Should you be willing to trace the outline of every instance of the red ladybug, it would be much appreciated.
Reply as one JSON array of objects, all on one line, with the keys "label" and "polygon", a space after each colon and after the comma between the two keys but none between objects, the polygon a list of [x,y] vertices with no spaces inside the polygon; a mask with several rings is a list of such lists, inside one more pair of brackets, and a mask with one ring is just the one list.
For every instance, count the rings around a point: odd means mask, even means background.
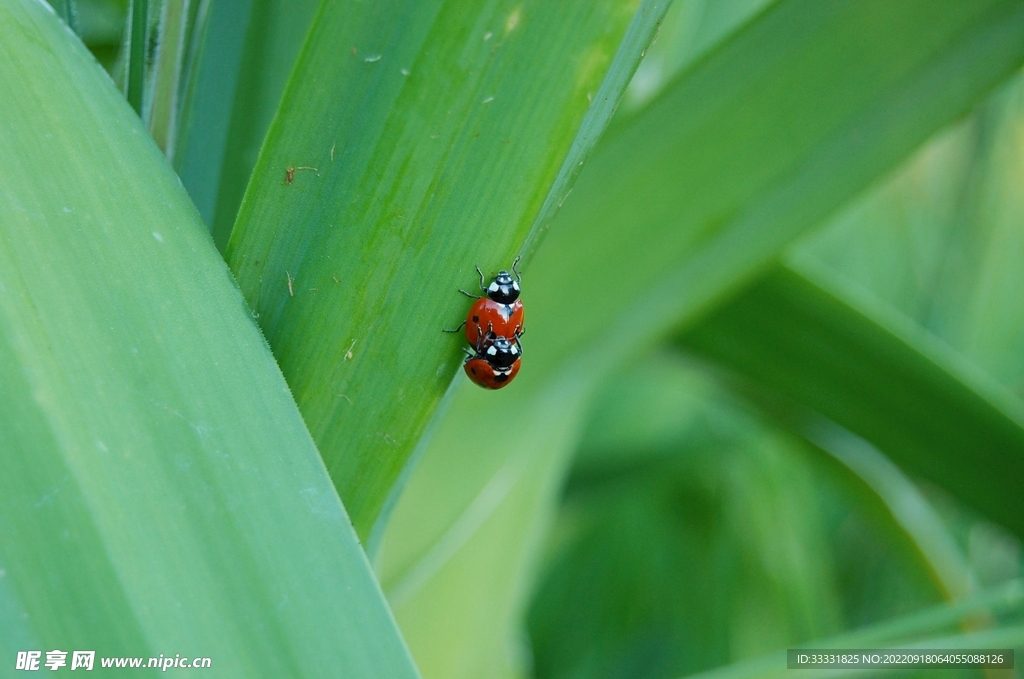
[{"label": "red ladybug", "polygon": [[518,256],[513,263],[511,268],[515,278],[507,271],[502,270],[494,277],[489,285],[485,285],[485,281],[482,271],[477,267],[476,269],[480,277],[480,288],[487,294],[484,298],[459,290],[463,294],[478,300],[471,308],[464,323],[466,339],[472,347],[477,345],[481,334],[496,337],[517,338],[523,333],[524,311],[522,302],[519,298],[521,276],[515,267],[519,260]]},{"label": "red ladybug", "polygon": [[477,300],[471,308],[465,321],[458,328],[444,332],[457,332],[464,324],[466,340],[476,351],[466,350],[465,372],[473,382],[484,388],[497,389],[504,387],[518,374],[522,350],[519,339],[523,332],[524,311],[522,303],[519,299],[521,275],[516,269],[517,257],[511,267],[515,277],[502,269],[487,286],[482,271],[476,266],[480,279],[480,287],[487,297],[478,297],[463,290],[459,292]]},{"label": "red ladybug", "polygon": [[468,355],[464,367],[467,376],[477,385],[492,390],[500,389],[510,383],[518,373],[521,362],[522,350],[518,341],[499,336],[489,340],[484,335],[479,342],[475,353],[466,350]]}]

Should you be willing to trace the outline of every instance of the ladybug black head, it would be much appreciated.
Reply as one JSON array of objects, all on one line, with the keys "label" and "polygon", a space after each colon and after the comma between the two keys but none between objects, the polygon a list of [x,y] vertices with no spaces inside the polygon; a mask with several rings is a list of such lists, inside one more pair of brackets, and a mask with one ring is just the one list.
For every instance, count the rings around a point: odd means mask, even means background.
[{"label": "ladybug black head", "polygon": [[500,304],[512,304],[517,300],[520,294],[520,288],[518,283],[509,272],[502,270],[495,276],[490,284],[486,289],[487,295],[490,299]]},{"label": "ladybug black head", "polygon": [[484,357],[493,368],[500,370],[504,370],[510,368],[521,356],[521,349],[518,342],[511,341],[504,337],[497,337],[483,352]]}]

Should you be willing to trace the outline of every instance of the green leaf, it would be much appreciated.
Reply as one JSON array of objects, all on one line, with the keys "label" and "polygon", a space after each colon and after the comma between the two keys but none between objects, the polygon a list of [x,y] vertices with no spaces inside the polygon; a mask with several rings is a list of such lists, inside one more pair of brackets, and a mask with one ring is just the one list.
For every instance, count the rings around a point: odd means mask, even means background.
[{"label": "green leaf", "polygon": [[[932,518],[892,466],[856,476],[848,467],[765,421],[696,363],[667,348],[616,375],[598,393],[561,502],[558,518],[546,547],[541,582],[532,599],[529,625],[538,677],[672,676],[707,669],[905,612],[942,599],[940,585],[964,587],[963,559],[936,552],[935,530],[923,540],[921,526]],[[876,489],[887,485],[884,504]]]},{"label": "green leaf", "polygon": [[180,103],[180,114],[173,137],[174,145],[167,148],[167,154],[207,226],[212,224],[220,173],[225,160],[225,148],[232,108],[239,81],[246,30],[256,0],[223,0],[211,3],[196,14],[191,32],[188,49],[183,53],[184,89]]},{"label": "green leaf", "polygon": [[621,124],[651,101],[680,74],[761,12],[776,0],[720,0],[710,3],[705,0],[676,0],[661,26],[657,38],[651,45],[629,86],[614,124]]},{"label": "green leaf", "polygon": [[[238,210],[265,137],[278,108],[289,77],[319,5],[319,0],[256,0],[249,24],[225,145],[211,225],[211,230],[218,248],[224,250],[238,214]],[[196,144],[203,144],[203,139],[195,139]]]},{"label": "green leaf", "polygon": [[128,72],[126,86],[126,98],[137,114],[142,114],[143,99],[146,71],[149,17],[148,12],[148,0],[132,0],[129,15],[130,29],[128,47]]},{"label": "green leaf", "polygon": [[224,0],[213,4],[194,34],[195,52],[191,66],[187,93],[181,105],[182,129],[172,152],[175,166],[221,250],[225,247],[237,214],[238,208],[268,128],[279,105],[287,80],[320,2],[316,0]]},{"label": "green leaf", "polygon": [[315,0],[225,0],[210,5],[208,11],[199,12],[190,36],[190,45],[183,68],[186,80],[179,114],[180,120],[174,144],[169,149],[168,154],[204,220],[213,231],[219,247],[223,248],[235,219],[240,201],[268,127],[277,108],[288,76],[319,3]]},{"label": "green leaf", "polygon": [[94,649],[99,656],[209,656],[218,676],[280,676],[413,677],[417,675],[301,417],[245,304],[188,198],[141,123],[87,51],[42,4],[31,0],[0,2],[0,163],[6,170],[0,190],[0,535],[0,654],[11,663],[17,650]]},{"label": "green leaf", "polygon": [[146,114],[147,127],[157,144],[165,153],[174,147],[180,112],[180,99],[186,75],[187,52],[190,35],[194,24],[194,5],[188,0],[164,0],[160,9],[160,17],[157,29],[157,41],[155,62],[152,69],[149,98]]},{"label": "green leaf", "polygon": [[[463,637],[447,636],[436,611],[479,625],[483,618],[507,625],[528,588],[536,547],[549,520],[588,396],[604,375],[709,310],[773,263],[787,246],[881,176],[936,131],[965,113],[1024,61],[1024,3],[998,0],[984,3],[781,0],[667,86],[661,95],[599,145],[527,272],[523,296],[529,315],[523,368],[514,386],[494,395],[461,389],[424,454],[384,538],[379,568],[386,592],[404,582],[401,604],[391,599],[407,639],[419,659],[422,649],[471,647]],[[467,422],[515,422],[515,436],[493,438],[486,448],[464,434]],[[597,281],[593,301],[576,302]]]},{"label": "green leaf", "polygon": [[[965,113],[1024,60],[1024,2],[997,0],[967,4],[949,0],[947,12],[931,1],[889,3],[879,0],[836,2],[780,2],[681,77],[631,122],[606,139],[577,185],[529,275],[532,289],[569,291],[586,271],[602,272],[600,311],[579,315],[572,333],[563,332],[564,306],[559,295],[534,296],[530,321],[533,373],[549,374],[570,356],[572,367],[611,365],[672,331],[682,320],[695,318],[771,263],[785,247],[871,183],[939,129]],[[581,352],[580,338],[592,338]]]},{"label": "green leaf", "polygon": [[1024,502],[1019,489],[1019,479],[1024,477],[1024,405],[921,328],[822,271],[805,264],[797,269],[779,268],[681,337],[682,346],[732,369],[779,397],[823,414],[875,444],[908,472],[929,480],[1024,538]]},{"label": "green leaf", "polygon": [[1019,73],[971,117],[923,149],[898,174],[835,217],[821,233],[798,244],[792,255],[818,263],[840,278],[865,291],[909,317],[981,367],[1020,396],[1024,395],[1024,339],[1021,297],[1024,269],[1017,265],[1024,249],[1024,231],[1019,226],[1024,215],[1024,200],[1016,188],[1024,179],[1023,159],[1015,150],[1024,140],[1024,75]]},{"label": "green leaf", "polygon": [[482,5],[436,0],[414,3],[392,1],[370,5],[353,2],[325,3],[311,32],[261,154],[227,250],[228,260],[270,343],[359,533],[367,535],[430,417],[461,364],[460,337],[441,333],[462,321],[467,305],[455,290],[475,285],[474,264],[491,271],[508,266],[519,243],[544,227],[611,112],[664,8],[664,2],[641,3],[641,30],[604,88],[601,84],[637,4],[629,0],[567,3],[505,1]]}]

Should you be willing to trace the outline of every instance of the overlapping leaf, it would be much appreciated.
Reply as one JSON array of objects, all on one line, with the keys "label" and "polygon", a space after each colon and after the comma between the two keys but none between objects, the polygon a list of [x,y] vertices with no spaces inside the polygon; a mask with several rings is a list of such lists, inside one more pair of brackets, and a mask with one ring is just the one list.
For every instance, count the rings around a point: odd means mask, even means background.
[{"label": "overlapping leaf", "polygon": [[271,354],[193,206],[140,122],[84,47],[40,2],[13,0],[0,4],[0,154],[5,179],[0,186],[0,572],[0,654],[12,664],[17,650],[94,649],[98,656],[209,656],[217,676],[294,676],[413,677],[417,675],[340,502]]},{"label": "overlapping leaf", "polygon": [[461,321],[467,306],[455,290],[475,285],[474,264],[490,272],[507,266],[528,232],[539,229],[567,190],[570,179],[600,132],[665,7],[661,1],[639,4],[645,28],[604,90],[601,83],[637,6],[628,0],[570,3],[500,1],[486,4],[434,0],[427,2],[326,2],[317,18],[261,154],[228,247],[228,260],[272,347],[328,467],[361,535],[367,535],[429,418],[461,364],[460,339],[440,331]]},{"label": "overlapping leaf", "polygon": [[1024,407],[926,333],[864,298],[841,289],[842,298],[800,272],[783,267],[716,312],[682,337],[682,346],[748,376],[771,392],[766,398],[785,411],[796,405],[818,411],[875,443],[907,471],[934,482],[1020,536],[1024,536],[1024,508],[1017,481],[1024,476]]}]

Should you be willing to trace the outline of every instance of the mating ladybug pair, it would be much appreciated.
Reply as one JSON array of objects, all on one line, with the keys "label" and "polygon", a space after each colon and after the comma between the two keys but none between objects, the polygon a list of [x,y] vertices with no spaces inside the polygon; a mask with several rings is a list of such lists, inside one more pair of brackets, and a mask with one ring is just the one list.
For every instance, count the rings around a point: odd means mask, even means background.
[{"label": "mating ladybug pair", "polygon": [[487,286],[482,271],[476,266],[480,279],[480,287],[486,296],[477,296],[460,289],[461,294],[477,299],[470,310],[465,321],[457,328],[446,332],[458,332],[464,325],[466,338],[473,350],[465,349],[467,356],[464,367],[466,373],[475,384],[488,389],[500,389],[512,381],[520,369],[522,350],[519,340],[523,333],[524,308],[519,296],[521,276],[516,269],[518,256],[511,266],[512,274],[502,269]]}]

